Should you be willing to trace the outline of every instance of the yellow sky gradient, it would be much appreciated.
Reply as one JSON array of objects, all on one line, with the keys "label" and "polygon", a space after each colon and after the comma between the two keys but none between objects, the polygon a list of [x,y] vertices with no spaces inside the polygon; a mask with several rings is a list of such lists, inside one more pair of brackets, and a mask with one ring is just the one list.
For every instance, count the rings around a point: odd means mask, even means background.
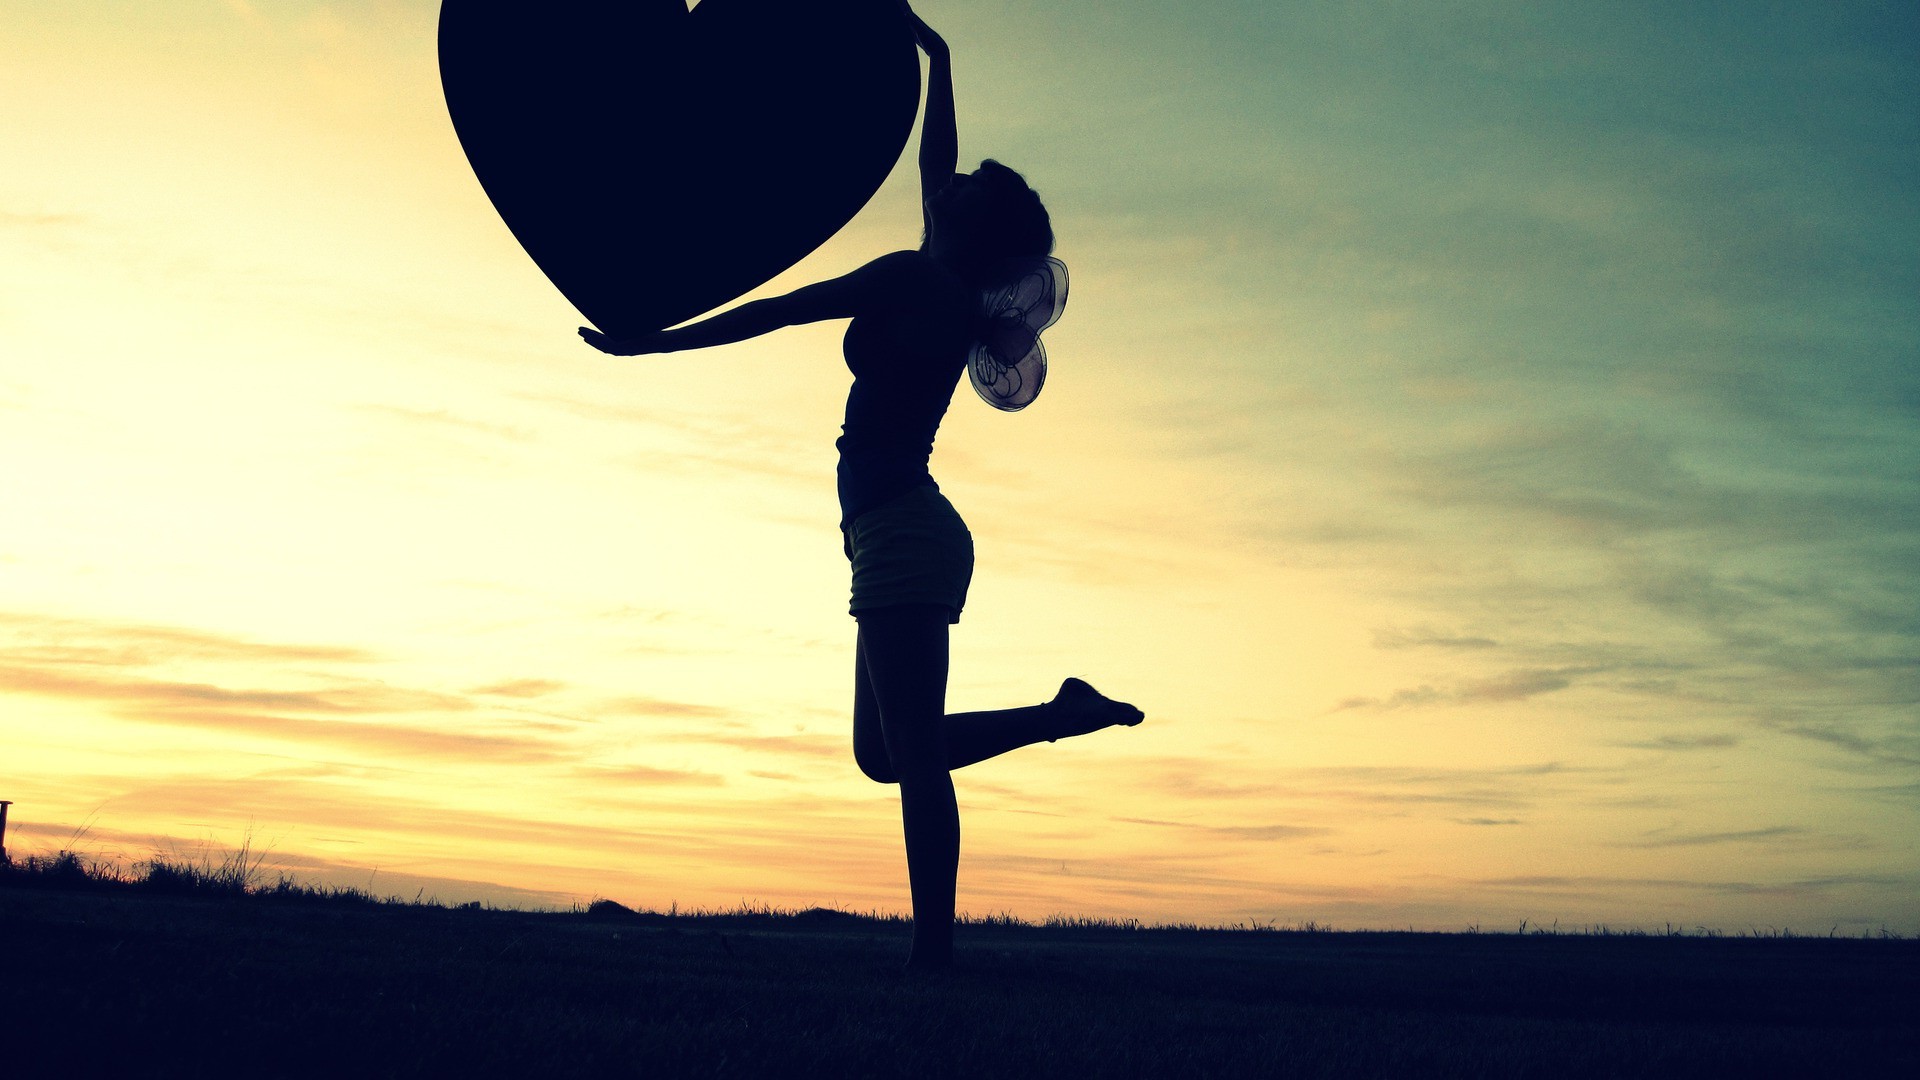
[{"label": "yellow sky gradient", "polygon": [[[1889,487],[1850,474],[1843,460],[1818,476],[1711,378],[1766,328],[1723,330],[1764,294],[1696,202],[1627,179],[1600,153],[1555,159],[1527,126],[1461,112],[1460,139],[1512,167],[1463,178],[1439,134],[1400,142],[1417,182],[1385,178],[1380,147],[1344,133],[1421,119],[1376,54],[1321,104],[1295,109],[1312,67],[1258,78],[1261,9],[1231,5],[1174,31],[1147,5],[1064,4],[1037,42],[996,29],[996,5],[926,4],[955,45],[964,157],[999,156],[1027,172],[1053,206],[1074,298],[1050,335],[1047,395],[1007,417],[963,389],[933,470],[977,534],[979,562],[948,701],[955,710],[1028,703],[1078,674],[1149,714],[1142,728],[1032,748],[958,776],[964,911],[1344,926],[1567,924],[1916,928],[1912,633],[1850,628],[1885,563],[1809,556],[1809,506],[1891,506],[1876,537],[1887,550],[1912,539],[1896,468]],[[250,840],[271,867],[322,880],[449,899],[539,904],[907,906],[896,804],[854,768],[847,740],[854,623],[846,615],[832,447],[847,380],[835,324],[791,331],[700,355],[614,360],[585,349],[577,316],[493,213],[462,157],[439,96],[427,2],[34,5],[13,17],[0,51],[0,797],[15,800],[8,847],[135,859]],[[842,272],[918,237],[910,158],[850,227],[769,289]],[[1452,26],[1458,50],[1425,59],[1491,78],[1531,68],[1498,26]],[[1912,430],[1856,409],[1853,446],[1879,437],[1911,463]],[[1501,219],[1466,194],[1540,169]],[[1042,100],[989,75],[990,57],[1027,57]],[[1860,503],[1808,503],[1815,482],[1854,485]],[[1164,123],[1164,157],[1113,149]],[[1101,61],[1155,44],[1129,83]],[[1552,146],[1608,145],[1605,132],[1554,128]],[[1898,320],[1870,347],[1912,346]]]}]

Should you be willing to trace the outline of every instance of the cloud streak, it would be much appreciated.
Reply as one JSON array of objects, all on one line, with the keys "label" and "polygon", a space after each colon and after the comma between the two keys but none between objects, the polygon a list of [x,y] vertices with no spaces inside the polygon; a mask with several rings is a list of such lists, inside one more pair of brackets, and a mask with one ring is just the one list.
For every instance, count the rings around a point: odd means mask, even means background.
[{"label": "cloud streak", "polygon": [[1652,836],[1633,842],[1629,846],[1646,848],[1697,847],[1739,843],[1751,843],[1801,835],[1803,830],[1789,826],[1771,826],[1755,829],[1708,833],[1690,833]]},{"label": "cloud streak", "polygon": [[673,785],[718,786],[725,783],[725,778],[718,774],[691,770],[666,769],[639,765],[621,766],[584,766],[575,770],[576,776],[593,783],[652,785]]},{"label": "cloud streak", "polygon": [[371,663],[381,658],[363,648],[350,646],[274,643],[180,627],[73,618],[18,611],[0,611],[0,631],[33,643],[0,650],[0,657],[67,664],[90,663],[120,666],[148,664],[170,659],[249,662]]},{"label": "cloud streak", "polygon": [[125,704],[155,716],[179,710],[211,708],[251,708],[340,715],[373,715],[414,712],[463,712],[475,707],[467,698],[447,694],[397,688],[377,683],[360,683],[315,690],[290,691],[255,689],[231,689],[211,684],[174,682],[110,676],[72,675],[17,666],[0,666],[0,689],[15,692]]},{"label": "cloud streak", "polygon": [[[0,614],[0,628],[15,640],[0,651],[0,694],[86,704],[124,721],[192,728],[235,736],[337,746],[374,754],[522,762],[558,761],[570,755],[557,743],[520,734],[477,731],[471,716],[479,706],[467,696],[399,687],[328,670],[363,668],[379,659],[365,650],[350,647],[266,643],[185,628],[53,618],[17,613]],[[298,689],[228,686],[216,682],[151,678],[137,672],[159,666],[217,671],[236,668],[250,675],[310,684]],[[417,719],[426,715],[445,719],[446,726],[423,726]],[[393,722],[403,715],[417,718],[411,723]]]},{"label": "cloud streak", "polygon": [[1343,699],[1330,712],[1372,709],[1394,709],[1513,702],[1521,701],[1572,687],[1576,678],[1607,669],[1592,667],[1554,669],[1517,669],[1490,678],[1465,681],[1451,688],[1441,689],[1429,686],[1400,689],[1383,698],[1360,696]]},{"label": "cloud streak", "polygon": [[[235,735],[349,747],[374,753],[527,762],[554,761],[570,755],[554,744],[533,738],[401,725],[377,719],[398,713],[465,712],[473,707],[463,699],[383,687],[352,687],[310,692],[231,690],[215,686],[110,678],[81,678],[0,666],[0,692],[37,695],[95,704],[124,721],[195,728]],[[278,710],[327,714],[330,718],[290,715]]]},{"label": "cloud streak", "polygon": [[1433,648],[1448,650],[1479,650],[1496,648],[1499,643],[1487,637],[1444,634],[1425,626],[1414,628],[1384,628],[1375,630],[1373,642],[1376,648],[1390,650]]},{"label": "cloud streak", "polygon": [[1217,837],[1238,840],[1265,841],[1301,839],[1328,835],[1332,830],[1324,827],[1283,824],[1251,825],[1218,825],[1133,817],[1114,817],[1114,821],[1125,823],[1194,831]]}]

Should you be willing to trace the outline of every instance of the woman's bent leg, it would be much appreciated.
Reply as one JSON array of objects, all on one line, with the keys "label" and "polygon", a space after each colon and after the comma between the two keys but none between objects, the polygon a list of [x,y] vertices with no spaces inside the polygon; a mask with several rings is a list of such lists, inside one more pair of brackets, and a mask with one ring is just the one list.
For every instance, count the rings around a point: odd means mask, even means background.
[{"label": "woman's bent leg", "polygon": [[[961,768],[1031,744],[1084,734],[1111,726],[1135,726],[1145,715],[1132,705],[1107,698],[1082,681],[1069,678],[1053,700],[1038,705],[950,714],[943,718],[948,770]],[[868,778],[881,783],[893,783],[898,779],[887,751],[879,707],[868,676],[864,635],[857,650],[853,734],[855,760]]]},{"label": "woman's bent leg", "polygon": [[1111,726],[1135,726],[1145,717],[1135,706],[1104,697],[1081,679],[1068,678],[1051,701],[1038,705],[997,710],[950,714],[945,718],[949,769],[956,769],[1038,742],[1090,733]]},{"label": "woman's bent leg", "polygon": [[[860,754],[861,721],[877,719],[892,772],[899,783],[914,925],[910,967],[937,968],[950,966],[960,832],[957,805],[948,767],[944,707],[948,660],[948,609],[932,605],[906,605],[860,613],[859,647],[864,685],[856,693],[856,754]],[[861,714],[861,690],[872,693],[865,718]]]}]

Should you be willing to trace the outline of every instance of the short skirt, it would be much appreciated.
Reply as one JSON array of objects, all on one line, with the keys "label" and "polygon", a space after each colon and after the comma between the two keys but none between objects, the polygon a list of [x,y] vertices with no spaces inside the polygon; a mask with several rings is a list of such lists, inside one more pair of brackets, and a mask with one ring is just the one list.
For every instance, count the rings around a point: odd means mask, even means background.
[{"label": "short skirt", "polygon": [[844,548],[852,568],[850,613],[857,618],[862,611],[909,604],[936,604],[950,609],[950,622],[958,623],[974,568],[972,537],[958,513],[937,488],[921,485],[855,518],[844,528]]}]

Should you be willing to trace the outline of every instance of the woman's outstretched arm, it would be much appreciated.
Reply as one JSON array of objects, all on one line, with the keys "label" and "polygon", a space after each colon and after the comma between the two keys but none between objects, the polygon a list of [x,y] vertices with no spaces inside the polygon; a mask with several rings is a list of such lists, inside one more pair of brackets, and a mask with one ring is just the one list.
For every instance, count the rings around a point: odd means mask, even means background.
[{"label": "woman's outstretched arm", "polygon": [[783,295],[749,302],[711,317],[676,328],[630,338],[612,338],[590,327],[579,327],[579,335],[591,346],[613,355],[640,355],[700,349],[754,338],[786,326],[862,315],[893,307],[923,258],[912,252],[896,252],[877,259],[842,277],[809,285]]}]

